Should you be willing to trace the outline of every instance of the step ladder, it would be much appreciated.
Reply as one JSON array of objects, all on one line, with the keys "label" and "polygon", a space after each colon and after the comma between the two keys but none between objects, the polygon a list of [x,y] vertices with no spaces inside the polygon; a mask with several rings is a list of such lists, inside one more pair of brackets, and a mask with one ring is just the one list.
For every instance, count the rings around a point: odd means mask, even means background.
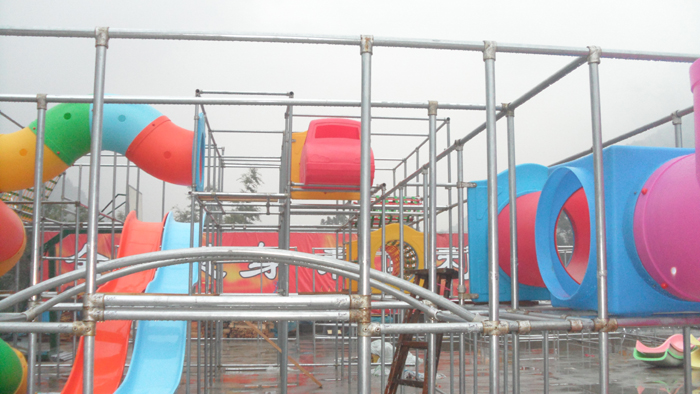
[{"label": "step ladder", "polygon": [[[400,334],[398,340],[397,346],[388,378],[385,394],[395,394],[400,385],[421,388],[423,394],[428,393],[428,387],[423,380],[413,379],[402,379],[406,361],[410,349],[428,349],[428,342],[414,340],[414,334]],[[449,299],[453,280],[458,278],[458,271],[447,268],[437,269],[437,293]],[[414,283],[428,289],[428,269],[421,269],[419,270],[407,270],[406,273],[414,275]],[[404,318],[404,323],[417,323],[423,315],[422,311],[415,309],[408,310]],[[436,334],[436,352],[435,369],[437,372],[441,350],[443,334]],[[416,363],[418,359],[418,354],[416,354]]]}]

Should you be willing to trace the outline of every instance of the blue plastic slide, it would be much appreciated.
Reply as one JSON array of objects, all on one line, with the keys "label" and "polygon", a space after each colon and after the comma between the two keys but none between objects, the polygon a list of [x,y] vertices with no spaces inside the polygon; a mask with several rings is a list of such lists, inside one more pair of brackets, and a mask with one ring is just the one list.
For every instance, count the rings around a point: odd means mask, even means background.
[{"label": "blue plastic slide", "polygon": [[[115,393],[120,394],[146,393],[151,394],[171,394],[175,392],[181,380],[187,335],[186,321],[139,321],[133,352],[129,369],[122,383]],[[153,280],[146,289],[146,293],[175,294],[188,294],[188,273],[189,263],[164,267],[158,269]],[[190,223],[175,222],[172,213],[168,215],[164,229],[161,250],[181,249],[190,247]],[[198,266],[195,262],[193,270],[193,283],[197,281]],[[195,234],[199,233],[198,226],[195,226]]]}]

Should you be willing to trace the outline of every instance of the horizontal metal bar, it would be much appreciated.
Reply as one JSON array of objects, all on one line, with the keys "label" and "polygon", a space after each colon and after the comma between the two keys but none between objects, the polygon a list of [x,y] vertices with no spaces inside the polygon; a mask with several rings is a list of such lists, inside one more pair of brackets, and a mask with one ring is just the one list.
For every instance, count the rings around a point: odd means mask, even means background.
[{"label": "horizontal metal bar", "polygon": [[349,309],[351,305],[351,299],[349,295],[295,295],[287,297],[261,297],[257,295],[223,296],[197,296],[175,295],[155,295],[151,294],[133,295],[104,294],[104,307],[120,306],[125,307],[147,307],[194,308],[233,307],[244,309],[287,309],[294,308],[317,309]]},{"label": "horizontal metal bar", "polygon": [[[288,43],[358,46],[362,43],[360,36],[321,36],[262,34],[246,34],[222,32],[197,32],[109,28],[110,39],[142,39],[165,40],[210,41]],[[484,41],[453,41],[449,40],[384,38],[374,36],[373,47],[387,47],[456,50],[482,52],[484,48]],[[60,37],[75,38],[95,38],[95,30],[90,28],[82,29],[28,28],[22,27],[0,26],[0,36]],[[586,56],[589,48],[502,43],[498,42],[496,49],[500,53],[533,54],[567,56]],[[690,63],[699,58],[698,55],[640,51],[618,50],[603,50],[601,57],[620,59],[683,62]]]},{"label": "horizontal metal bar", "polygon": [[215,130],[213,129],[209,131],[212,133],[234,133],[255,134],[282,134],[285,132],[283,131],[277,131],[255,130],[228,130],[220,129]]},{"label": "horizontal metal bar", "polygon": [[82,311],[83,309],[83,304],[81,303],[59,303],[55,305],[49,310],[56,311]]},{"label": "horizontal metal bar", "polygon": [[15,332],[22,333],[73,333],[75,332],[73,323],[49,323],[21,322],[0,322],[0,333],[11,333]]},{"label": "horizontal metal bar", "polygon": [[[202,105],[233,105],[266,106],[323,107],[360,107],[360,100],[308,100],[286,99],[259,99],[225,98],[185,97],[132,96],[106,96],[103,101],[107,104],[139,104]],[[46,101],[50,103],[93,103],[92,95],[46,95]],[[380,108],[428,109],[428,102],[394,102],[385,101],[371,103],[372,107]],[[5,94],[0,94],[0,102],[36,102],[36,95],[21,94],[17,95]],[[439,109],[465,110],[486,110],[484,105],[449,103],[440,103]]]},{"label": "horizontal metal bar", "polygon": [[[479,322],[445,323],[434,324],[422,323],[383,324],[371,323],[370,330],[373,335],[387,334],[424,333],[478,333],[487,334],[492,330],[496,328],[494,322],[486,321]],[[501,330],[513,333],[525,333],[535,331],[571,331],[592,330],[596,327],[594,321],[589,319],[582,319],[577,321],[577,324],[572,324],[572,321],[525,321],[517,322],[502,320],[499,323],[499,330],[500,334],[505,334]],[[437,317],[444,317],[443,313],[439,312]]]},{"label": "horizontal metal bar", "polygon": [[690,325],[695,326],[700,325],[700,315],[692,315],[690,316],[668,316],[658,317],[654,316],[648,317],[641,317],[635,318],[636,317],[616,318],[618,328],[619,327],[635,327],[678,326],[688,326]]},{"label": "horizontal metal bar", "polygon": [[[370,135],[375,136],[389,136],[410,137],[420,137],[427,138],[429,134],[425,134],[405,133],[373,133]],[[403,162],[403,159],[398,160]]]},{"label": "horizontal metal bar", "polygon": [[[371,119],[374,120],[395,120],[418,121],[427,121],[430,120],[426,117],[408,117],[386,116],[372,116]],[[350,115],[324,115],[302,114],[296,114],[296,113],[292,115],[295,117],[322,118],[341,118],[360,119],[362,116]],[[450,118],[437,118],[437,121],[445,121]],[[372,135],[377,135],[376,133],[372,133]]]},{"label": "horizontal metal bar", "polygon": [[383,334],[388,335],[411,333],[417,334],[420,333],[474,333],[476,332],[483,333],[483,325],[481,322],[475,323],[468,323],[441,323],[437,324],[421,323],[382,324],[373,323],[370,327],[373,335],[379,335]]},{"label": "horizontal metal bar", "polygon": [[268,199],[272,200],[277,199],[286,199],[288,195],[281,193],[238,193],[216,192],[190,192],[191,195],[196,196],[218,198],[216,197],[225,198],[244,198],[247,200],[253,200],[264,201]]},{"label": "horizontal metal bar", "polygon": [[[81,203],[77,201],[42,201],[42,205],[46,204],[49,205],[81,205]],[[6,201],[2,201],[7,205],[32,205],[36,202],[32,201]]]},{"label": "horizontal metal bar", "polygon": [[319,312],[297,311],[198,311],[194,310],[186,311],[160,310],[123,310],[108,310],[104,311],[104,320],[167,320],[171,321],[186,320],[208,321],[217,320],[250,321],[304,320],[305,321],[348,321],[350,318],[350,311]]},{"label": "horizontal metal bar", "polygon": [[270,96],[282,96],[293,97],[294,93],[290,91],[291,92],[283,92],[285,93],[277,92],[247,92],[225,91],[221,91],[205,90],[197,89],[198,94],[210,94],[233,95],[247,95]]}]

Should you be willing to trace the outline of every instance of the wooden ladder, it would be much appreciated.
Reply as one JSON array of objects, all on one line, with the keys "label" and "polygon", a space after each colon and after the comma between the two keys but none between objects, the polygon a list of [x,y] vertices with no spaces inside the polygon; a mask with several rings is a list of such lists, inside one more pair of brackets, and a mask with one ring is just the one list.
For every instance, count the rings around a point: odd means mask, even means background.
[{"label": "wooden ladder", "polygon": [[[428,393],[428,387],[423,380],[413,379],[402,379],[407,357],[410,349],[428,349],[428,343],[424,341],[416,341],[413,334],[400,334],[388,378],[385,394],[395,394],[400,385],[421,388],[423,394]],[[449,299],[453,280],[458,278],[458,273],[455,269],[442,268],[437,270],[437,293]],[[428,289],[428,269],[406,271],[414,274],[414,283]],[[420,310],[414,309],[408,310],[404,318],[404,323],[417,323],[423,314]],[[437,371],[441,350],[443,334],[436,334],[436,350],[435,371]],[[416,362],[418,362],[418,355],[416,352]]]}]

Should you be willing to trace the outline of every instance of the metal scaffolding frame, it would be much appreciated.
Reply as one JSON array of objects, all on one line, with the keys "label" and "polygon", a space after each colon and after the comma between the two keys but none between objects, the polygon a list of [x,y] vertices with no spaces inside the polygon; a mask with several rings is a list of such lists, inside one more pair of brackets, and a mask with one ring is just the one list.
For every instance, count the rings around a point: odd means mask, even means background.
[{"label": "metal scaffolding frame", "polygon": [[[699,315],[641,318],[610,318],[607,308],[607,271],[602,148],[670,121],[674,126],[677,145],[681,146],[680,117],[693,111],[689,107],[603,144],[602,137],[598,67],[602,59],[654,60],[668,62],[694,62],[698,55],[564,47],[478,42],[388,39],[366,35],[355,37],[253,35],[101,28],[93,29],[51,29],[0,27],[0,36],[93,38],[96,49],[93,95],[22,95],[0,94],[0,102],[37,102],[37,114],[35,190],[41,191],[46,103],[92,103],[93,109],[87,212],[88,251],[85,271],[74,271],[40,282],[42,232],[72,223],[44,223],[41,193],[36,193],[32,226],[32,257],[30,286],[0,300],[0,311],[30,300],[28,310],[0,313],[0,332],[29,332],[29,356],[34,361],[38,335],[45,333],[70,333],[84,337],[84,393],[93,393],[95,325],[97,321],[176,319],[197,322],[197,330],[214,328],[215,336],[197,334],[197,392],[209,392],[221,362],[221,320],[279,320],[280,367],[280,391],[287,392],[288,321],[319,320],[356,324],[358,393],[371,392],[371,337],[411,333],[428,334],[426,377],[429,393],[435,393],[435,333],[459,333],[459,392],[465,392],[465,342],[471,338],[476,346],[480,336],[489,337],[489,392],[508,391],[507,354],[512,341],[512,392],[519,392],[519,354],[521,335],[542,331],[544,349],[548,349],[550,332],[598,332],[600,391],[609,392],[609,333],[623,327],[683,326],[687,354],[689,350],[689,326],[700,324]],[[515,149],[514,112],[519,106],[584,64],[588,64],[592,129],[592,149],[565,160],[592,153],[594,161],[596,238],[598,285],[598,315],[595,319],[534,312],[522,315],[516,286],[512,286],[511,310],[502,310],[499,304],[496,121],[506,116],[510,197],[511,249],[517,250],[515,195]],[[194,212],[208,213],[198,240],[192,231],[189,251],[163,251],[98,263],[96,246],[100,225],[99,193],[103,105],[107,103],[195,105],[195,131],[202,111],[209,130],[206,159],[208,192],[197,192],[193,177],[191,207],[191,231],[195,228]],[[104,96],[106,57],[109,39],[179,40],[341,45],[361,48],[361,100],[296,100],[293,93],[197,91],[194,97],[168,97]],[[361,175],[359,206],[349,212],[344,204],[321,204],[310,207],[292,203],[291,192],[295,189],[290,177],[291,139],[295,107],[359,107],[361,126]],[[371,61],[375,48],[392,47],[483,52],[486,87],[485,104],[427,102],[371,102]],[[222,263],[236,261],[265,261],[271,259],[280,260],[278,294],[269,298],[222,297],[222,281],[209,279],[208,275],[173,307],[173,297],[101,295],[96,293],[97,284],[135,272],[175,264],[203,264],[207,272],[222,273]],[[370,246],[372,208],[380,203],[383,223],[387,197],[399,196],[400,223],[404,223],[404,196],[409,186],[423,189],[422,217],[429,274],[428,290],[403,280],[404,257],[402,253],[399,278],[371,269],[372,259]],[[487,145],[489,308],[466,306],[464,246],[464,188],[471,186],[463,180],[463,145],[485,130]],[[370,184],[370,147],[371,133],[372,108],[427,109],[428,137],[393,169],[393,186]],[[357,244],[358,264],[288,250],[291,230],[292,215],[325,213],[348,213],[358,218]],[[497,52],[575,57],[573,61],[517,99],[498,106],[495,95],[495,62]],[[279,226],[261,226],[279,234],[279,249],[221,247],[221,234],[227,228],[221,219],[227,208],[251,200],[277,210]],[[458,212],[460,286],[457,305],[435,294],[436,216],[447,211],[451,221],[454,207]],[[285,108],[284,131],[210,130],[204,105],[269,106]],[[289,265],[321,269],[358,282],[358,294],[309,297],[289,293]],[[282,135],[280,158],[226,157],[212,135],[217,132],[273,133]],[[280,169],[279,193],[244,195],[224,192],[224,169],[257,166]],[[438,127],[438,110],[485,111],[485,122],[451,144],[449,117]],[[395,309],[418,308],[431,317],[429,324],[373,323],[369,311],[378,307]],[[83,320],[70,323],[33,323],[38,314],[55,308],[78,309],[76,295],[83,291]],[[329,231],[349,243],[354,231],[350,221],[339,227],[308,226],[308,231]],[[448,157],[448,185],[437,184],[437,162]],[[28,391],[36,392],[39,365],[30,361]],[[276,99],[201,97],[205,94],[284,96]],[[436,133],[445,125],[448,147],[438,154]],[[437,188],[447,186],[449,206],[437,207]],[[46,291],[70,283],[75,286],[42,302]],[[691,393],[690,358],[686,353],[685,372],[686,392]],[[192,343],[188,340],[186,380],[189,394]],[[457,184],[451,184],[451,156],[457,152]],[[512,283],[517,285],[517,254],[511,254]],[[421,164],[418,151],[427,141],[428,161]],[[352,338],[348,333],[348,375],[351,375]],[[416,169],[408,174],[408,159],[415,153]],[[435,305],[419,302],[403,293],[404,289]],[[113,160],[113,193],[116,189],[117,154]],[[383,290],[378,301],[371,296],[371,287]],[[118,228],[113,203],[111,233]],[[404,166],[403,180],[396,182],[396,170]],[[505,358],[503,372],[498,361],[502,346]],[[76,211],[75,228],[76,236],[81,227]],[[382,249],[382,266],[386,268],[386,252]],[[453,188],[457,188],[457,201],[452,204]],[[401,226],[400,244],[403,251],[404,235]],[[373,202],[371,193],[382,190]],[[549,374],[544,374],[546,393]],[[98,273],[121,268],[98,277]],[[263,310],[274,305],[275,311]],[[423,121],[427,119],[396,118]]]}]

